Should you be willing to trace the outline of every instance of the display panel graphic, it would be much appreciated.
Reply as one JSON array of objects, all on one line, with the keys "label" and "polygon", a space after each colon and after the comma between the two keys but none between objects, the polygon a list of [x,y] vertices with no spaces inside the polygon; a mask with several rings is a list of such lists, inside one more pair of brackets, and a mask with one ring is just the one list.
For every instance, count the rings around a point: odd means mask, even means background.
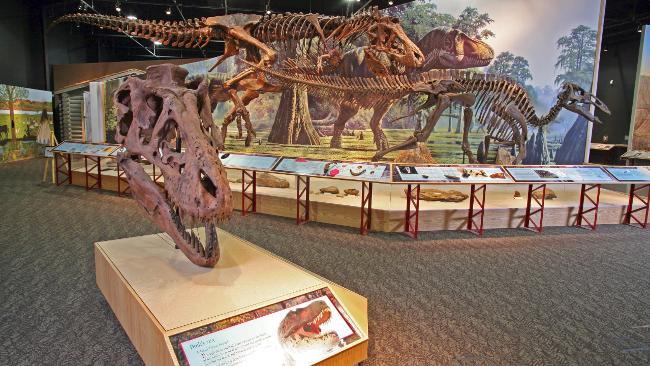
[{"label": "display panel graphic", "polygon": [[540,166],[536,167],[506,167],[506,169],[515,181],[522,182],[601,182],[605,183],[615,181],[600,167],[577,166],[571,167],[561,167]]},{"label": "display panel graphic", "polygon": [[401,165],[394,165],[395,172],[394,173],[395,181],[410,182],[437,182],[460,183],[501,183],[512,182],[501,167],[471,166],[473,165],[459,166],[423,166]]},{"label": "display panel graphic", "polygon": [[53,150],[54,152],[67,153],[85,155],[98,156],[102,157],[113,156],[120,146],[119,145],[99,144],[89,144],[70,142],[64,142],[56,146]]},{"label": "display panel graphic", "polygon": [[[587,91],[591,90],[598,53],[601,0],[579,0],[568,2],[561,0],[538,1],[532,0],[511,0],[507,2],[496,0],[420,0],[384,9],[382,13],[397,17],[410,38],[422,48],[425,37],[455,29],[462,31],[468,36],[488,45],[495,51],[488,65],[480,67],[464,67],[464,55],[450,55],[449,60],[460,60],[456,68],[464,68],[510,77],[523,86],[539,118],[545,116],[558,101],[558,93],[565,82],[575,83]],[[251,102],[248,108],[256,134],[250,146],[245,146],[246,130],[237,120],[226,127],[226,151],[255,153],[334,160],[369,161],[377,151],[377,141],[382,137],[369,126],[375,110],[361,110],[348,120],[342,133],[340,147],[332,143],[334,123],[341,114],[340,106],[324,97],[288,90],[280,92],[267,92]],[[589,124],[586,119],[563,108],[544,129],[528,125],[525,164],[582,164],[585,160]],[[461,148],[464,110],[455,105],[445,110],[426,145],[436,164],[460,164],[468,161]],[[433,109],[415,110],[423,102],[415,95],[394,102],[378,122],[390,147],[410,138],[415,130],[425,124]],[[237,74],[245,65],[230,57],[211,73],[207,71],[214,59],[188,65],[191,74],[208,75],[212,79],[225,80]],[[487,163],[494,163],[499,143],[494,141],[486,147],[484,142],[485,130],[476,123],[481,114],[476,113],[469,128],[470,149],[475,155],[487,148]],[[218,125],[233,106],[230,100],[217,104],[214,115]],[[388,153],[383,159],[391,161],[399,157],[400,151]],[[429,61],[441,53],[437,50],[426,55]],[[307,137],[291,139],[302,132]]]},{"label": "display panel graphic", "polygon": [[650,168],[646,167],[606,167],[607,171],[615,177],[619,181],[635,181],[646,182],[650,181]]},{"label": "display panel graphic", "polygon": [[285,301],[172,336],[170,340],[181,365],[186,366],[271,365],[311,365],[340,352],[348,348],[361,338],[361,334],[348,315],[328,288],[324,288]]},{"label": "display panel graphic", "polygon": [[305,175],[320,176],[333,178],[362,180],[369,181],[390,181],[390,170],[388,164],[378,164],[359,162],[342,162],[300,158],[291,158],[283,157],[273,170],[277,172]]},{"label": "display panel graphic", "polygon": [[225,153],[220,153],[219,156],[224,166],[228,168],[253,169],[256,170],[270,170],[280,158],[275,156],[254,155],[230,153]]}]

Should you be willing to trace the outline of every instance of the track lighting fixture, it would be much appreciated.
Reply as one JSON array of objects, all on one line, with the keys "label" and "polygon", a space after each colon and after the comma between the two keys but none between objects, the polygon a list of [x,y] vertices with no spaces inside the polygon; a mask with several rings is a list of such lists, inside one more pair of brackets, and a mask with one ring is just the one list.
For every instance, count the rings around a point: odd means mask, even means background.
[{"label": "track lighting fixture", "polygon": [[171,7],[168,7],[165,12],[166,15],[171,15],[172,12]]}]

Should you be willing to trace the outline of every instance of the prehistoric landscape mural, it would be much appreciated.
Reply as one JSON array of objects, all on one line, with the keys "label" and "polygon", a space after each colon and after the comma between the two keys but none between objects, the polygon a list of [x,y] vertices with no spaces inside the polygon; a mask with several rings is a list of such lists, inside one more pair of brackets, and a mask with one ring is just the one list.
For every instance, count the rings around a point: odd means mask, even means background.
[{"label": "prehistoric landscape mural", "polygon": [[638,70],[633,112],[630,135],[630,150],[641,150],[650,151],[650,36],[648,33],[648,26],[644,27]]},{"label": "prehistoric landscape mural", "polygon": [[[579,0],[568,3],[561,0],[538,1],[526,0],[497,1],[493,0],[454,1],[450,0],[419,0],[388,8],[382,13],[399,18],[406,34],[420,47],[427,58],[424,68],[472,70],[510,77],[525,88],[538,116],[543,117],[555,103],[563,83],[571,82],[590,92],[594,74],[601,0]],[[311,93],[294,92],[290,87],[281,92],[265,92],[247,105],[255,136],[250,138],[250,146],[246,146],[246,128],[240,116],[228,125],[225,141],[227,150],[339,159],[370,160],[377,151],[375,137],[369,125],[377,108],[361,109],[354,113],[344,110],[327,98]],[[564,109],[545,127],[528,129],[525,164],[570,164],[584,162],[588,125],[584,117]],[[460,105],[453,105],[445,110],[426,143],[436,163],[468,163],[468,157],[461,148],[464,110]],[[414,129],[421,127],[435,108],[416,110],[426,97],[408,96],[392,103],[379,122],[389,146],[396,145],[412,136]],[[469,134],[470,149],[475,155],[488,154],[485,161],[494,163],[500,144],[492,142],[485,152],[486,123],[480,123],[480,116],[474,115]],[[246,66],[237,57],[230,57],[209,73],[209,78],[217,82],[222,82],[235,75]],[[459,30],[465,38],[465,51],[452,50],[447,61],[439,54],[440,50],[450,46],[452,36],[458,38]],[[352,114],[341,133],[340,140],[333,143],[334,125],[341,112]],[[190,75],[205,75],[214,63],[214,59],[188,65]],[[233,106],[227,99],[214,110],[215,121],[221,122]],[[466,52],[473,46],[477,59],[466,56],[461,63],[456,53]],[[358,61],[344,64],[348,69],[363,61],[364,54],[357,52]],[[486,52],[480,52],[481,43],[490,47],[489,59],[485,60]],[[392,160],[399,152],[390,152],[381,159]],[[289,135],[293,124],[301,127],[293,130],[294,140]],[[361,73],[352,76],[368,76]]]},{"label": "prehistoric landscape mural", "polygon": [[42,145],[37,142],[45,143],[49,140],[52,120],[52,93],[48,91],[37,90],[16,86],[0,84],[0,162],[12,161],[37,156],[42,153]]}]

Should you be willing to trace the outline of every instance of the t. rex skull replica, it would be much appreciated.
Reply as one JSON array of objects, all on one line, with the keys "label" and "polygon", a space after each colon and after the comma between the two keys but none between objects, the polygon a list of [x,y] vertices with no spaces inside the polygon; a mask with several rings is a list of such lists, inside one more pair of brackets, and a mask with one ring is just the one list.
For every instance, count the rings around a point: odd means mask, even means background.
[{"label": "t. rex skull replica", "polygon": [[[114,101],[118,111],[117,142],[123,144],[126,150],[118,155],[118,163],[125,173],[133,196],[155,224],[172,238],[180,250],[195,264],[206,267],[213,267],[219,259],[220,254],[215,224],[229,217],[232,212],[232,196],[224,169],[217,154],[217,147],[222,146],[218,128],[213,124],[207,82],[201,82],[193,89],[187,87],[185,81],[188,71],[171,63],[148,67],[145,80],[131,77],[115,92]],[[139,162],[142,157],[159,169],[164,177],[164,188],[155,183]],[[203,241],[190,229],[197,224],[205,227],[205,237]],[[179,149],[181,140],[184,149]]]}]

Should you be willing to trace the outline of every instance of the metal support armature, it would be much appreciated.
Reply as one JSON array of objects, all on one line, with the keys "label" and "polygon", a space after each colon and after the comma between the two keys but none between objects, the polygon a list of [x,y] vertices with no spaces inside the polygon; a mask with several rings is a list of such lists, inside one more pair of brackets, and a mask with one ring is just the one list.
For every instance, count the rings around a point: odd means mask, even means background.
[{"label": "metal support armature", "polygon": [[[529,184],[528,191],[526,213],[524,223],[524,228],[541,233],[543,230],[543,223],[546,192],[546,184],[535,186],[533,184]],[[541,192],[541,199],[537,198],[536,192]],[[536,223],[533,216],[538,215],[538,220]],[[537,207],[533,210],[533,204]]]},{"label": "metal support armature", "polygon": [[407,205],[405,213],[404,233],[413,239],[417,239],[418,235],[419,216],[420,198],[420,184],[408,184],[406,192],[406,200]]},{"label": "metal support armature", "polygon": [[[581,189],[580,202],[575,226],[583,228],[583,222],[592,230],[596,230],[597,224],[599,203],[600,199],[601,185],[597,184],[592,185],[582,184]],[[592,207],[585,209],[585,205],[587,202],[591,203]],[[593,217],[591,221],[586,215],[593,212]],[[593,197],[593,191],[596,191],[595,197]]]},{"label": "metal support armature", "polygon": [[246,216],[247,214],[256,212],[256,171],[250,172],[246,170],[242,170],[242,193],[241,191],[242,199],[242,205],[241,210],[242,216]]}]

